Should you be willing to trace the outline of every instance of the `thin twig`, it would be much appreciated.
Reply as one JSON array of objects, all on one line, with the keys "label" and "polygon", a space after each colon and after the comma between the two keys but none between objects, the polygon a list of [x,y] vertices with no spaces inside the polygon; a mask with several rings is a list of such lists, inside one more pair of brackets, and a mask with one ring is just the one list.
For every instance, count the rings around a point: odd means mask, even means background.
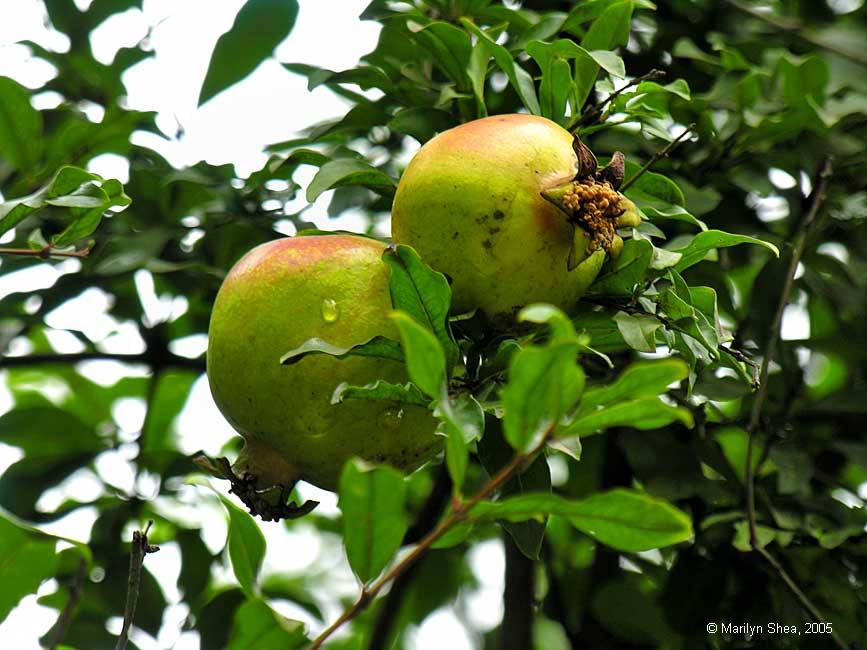
[{"label": "thin twig", "polygon": [[804,31],[804,24],[799,20],[789,20],[775,17],[743,3],[738,0],[725,0],[729,5],[783,32],[789,33],[816,46],[838,55],[862,66],[867,66],[867,58],[859,53],[844,49],[833,43]]},{"label": "thin twig", "polygon": [[82,595],[83,583],[86,576],[87,565],[84,559],[81,559],[69,587],[69,596],[56,624],[54,636],[50,646],[50,650],[55,650],[61,643],[72,620],[73,615]]},{"label": "thin twig", "polygon": [[364,610],[383,588],[413,565],[436,541],[456,525],[466,520],[473,508],[500,488],[514,475],[522,470],[546,446],[554,427],[550,427],[545,433],[539,443],[528,452],[516,453],[508,464],[502,468],[476,493],[453,511],[433,530],[429,533],[400,561],[368,587],[362,589],[362,593],[356,602],[347,609],[313,641],[307,650],[317,650],[322,647],[326,640],[345,623],[353,619]]},{"label": "thin twig", "polygon": [[760,371],[760,365],[753,359],[738,349],[720,345],[719,349],[725,352],[738,361],[748,365],[752,368],[753,376],[751,385],[753,390],[757,390],[761,384]]},{"label": "thin twig", "polygon": [[[748,441],[746,460],[746,487],[747,497],[746,506],[751,548],[762,556],[776,572],[799,602],[817,622],[824,622],[823,618],[814,605],[788,574],[782,566],[767,550],[763,548],[758,540],[755,501],[755,469],[753,465],[754,448],[760,423],[762,409],[767,392],[769,368],[779,341],[783,314],[788,303],[798,265],[803,254],[809,230],[825,201],[828,184],[832,174],[832,162],[829,156],[823,163],[815,189],[810,199],[810,207],[798,228],[792,248],[792,255],[774,316],[769,329],[768,339],[763,355],[759,379],[760,383],[754,398],[747,427]],[[837,645],[844,650],[848,647],[836,631],[832,636]]]},{"label": "thin twig", "polygon": [[63,251],[54,249],[50,246],[46,246],[40,249],[16,248],[0,248],[0,255],[37,257],[43,259],[47,259],[51,257],[82,258],[86,257],[90,254],[90,249],[85,249],[70,251]]},{"label": "thin twig", "polygon": [[597,122],[603,113],[603,109],[615,100],[617,97],[630,88],[638,85],[644,81],[651,80],[655,80],[665,76],[666,72],[658,69],[653,69],[647,73],[631,80],[622,87],[613,92],[600,102],[590,107],[572,120],[567,126],[567,130],[572,131],[578,126],[584,126]]},{"label": "thin twig", "polygon": [[634,175],[625,181],[620,188],[620,192],[624,192],[657,162],[663,158],[668,156],[673,149],[696,127],[695,123],[690,123],[685,130],[664,148],[654,154],[652,158]]},{"label": "thin twig", "polygon": [[[759,546],[754,548],[769,564],[777,573],[802,606],[813,618],[817,622],[825,622],[824,618],[806,594],[801,590],[788,573],[775,557],[764,548]],[[849,647],[844,640],[840,637],[838,632],[834,631],[831,634],[832,639],[841,650],[849,650]]]},{"label": "thin twig", "polygon": [[126,650],[128,642],[129,631],[132,625],[138,600],[142,568],[145,556],[158,551],[160,547],[148,544],[147,535],[153,523],[152,519],[147,525],[144,531],[134,530],[133,534],[128,583],[128,588],[122,629],[115,650]]},{"label": "thin twig", "polygon": [[[93,351],[87,352],[62,354],[58,353],[51,353],[6,357],[0,357],[0,368],[4,368],[52,364],[70,364],[93,360],[109,360],[127,363],[137,363],[148,364],[151,359],[147,353],[125,354]],[[203,359],[193,359],[173,354],[169,354],[165,363],[168,366],[188,368],[198,370],[204,370],[205,364]]]}]

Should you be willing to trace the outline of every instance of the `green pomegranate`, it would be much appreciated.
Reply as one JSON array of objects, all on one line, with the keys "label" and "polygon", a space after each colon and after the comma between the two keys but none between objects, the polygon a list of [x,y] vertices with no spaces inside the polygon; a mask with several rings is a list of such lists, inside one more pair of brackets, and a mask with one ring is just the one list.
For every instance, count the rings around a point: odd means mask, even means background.
[{"label": "green pomegranate", "polygon": [[451,278],[455,313],[479,309],[492,318],[513,315],[520,307],[533,302],[546,302],[569,308],[588,290],[606,259],[606,251],[623,245],[614,233],[614,225],[635,225],[639,218],[637,212],[618,202],[622,198],[616,190],[622,180],[623,158],[617,153],[614,165],[597,174],[595,157],[573,135],[549,119],[523,114],[493,116],[469,122],[437,135],[418,151],[400,180],[392,210],[393,240],[414,247],[428,264]]},{"label": "green pomegranate", "polygon": [[391,310],[388,266],[382,261],[383,243],[357,236],[330,235],[287,238],[260,245],[246,254],[230,271],[218,293],[211,316],[207,360],[208,377],[215,402],[228,421],[245,439],[245,446],[233,469],[237,476],[251,478],[256,491],[276,485],[288,489],[300,478],[326,489],[335,489],[344,462],[353,455],[408,471],[419,466],[439,449],[439,438],[434,435],[435,420],[425,408],[374,401],[353,401],[331,404],[337,384],[363,385],[379,379],[402,384],[408,381],[404,365],[398,362],[368,357],[349,357],[341,360],[324,354],[309,355],[289,366],[279,364],[281,356],[315,336],[339,347],[350,347],[380,334],[397,339],[399,334],[387,316]]}]

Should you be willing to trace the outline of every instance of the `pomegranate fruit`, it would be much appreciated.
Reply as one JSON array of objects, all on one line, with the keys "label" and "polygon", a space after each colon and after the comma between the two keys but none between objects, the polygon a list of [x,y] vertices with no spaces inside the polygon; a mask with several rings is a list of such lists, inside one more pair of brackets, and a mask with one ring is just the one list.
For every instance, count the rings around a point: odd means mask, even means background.
[{"label": "pomegranate fruit", "polygon": [[619,249],[614,226],[637,224],[638,214],[618,202],[623,198],[616,190],[622,180],[623,155],[615,155],[615,163],[597,174],[594,155],[566,130],[546,118],[514,113],[478,119],[438,134],[417,152],[401,178],[392,207],[393,240],[414,247],[428,264],[447,275],[452,281],[453,309],[457,313],[480,309],[493,319],[513,316],[520,307],[533,302],[548,302],[565,309],[575,304],[597,276],[610,248]]},{"label": "pomegranate fruit", "polygon": [[433,416],[424,408],[378,401],[351,400],[332,405],[332,396],[337,384],[363,385],[379,379],[400,384],[409,381],[403,363],[371,357],[336,358],[323,354],[308,355],[289,367],[280,363],[281,356],[314,336],[346,349],[380,335],[398,339],[398,332],[387,316],[391,310],[388,266],[381,260],[384,244],[364,237],[331,235],[280,239],[254,248],[233,266],[218,293],[210,320],[207,371],[213,398],[224,416],[245,439],[245,447],[232,469],[256,492],[276,485],[288,490],[300,478],[326,489],[336,488],[343,463],[353,455],[406,470],[416,468],[440,448]]}]

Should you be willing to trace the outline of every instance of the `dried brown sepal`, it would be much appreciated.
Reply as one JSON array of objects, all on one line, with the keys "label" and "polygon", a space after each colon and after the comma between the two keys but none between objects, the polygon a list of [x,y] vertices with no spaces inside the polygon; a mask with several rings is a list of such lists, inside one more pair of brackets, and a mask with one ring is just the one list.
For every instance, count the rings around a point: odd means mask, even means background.
[{"label": "dried brown sepal", "polygon": [[596,157],[589,148],[580,139],[577,135],[573,135],[572,147],[577,157],[576,172],[574,180],[580,180],[595,175],[597,170],[598,164]]},{"label": "dried brown sepal", "polygon": [[[618,219],[624,211],[620,201],[621,196],[608,181],[597,181],[592,177],[576,181],[542,192],[542,196],[565,212],[570,223],[583,229],[590,237],[588,251],[592,252],[602,247],[608,253],[613,242]],[[576,259],[571,259],[566,265],[572,265]]]},{"label": "dried brown sepal", "polygon": [[618,151],[613,154],[611,161],[605,167],[600,170],[596,176],[599,181],[607,181],[614,190],[619,190],[625,178],[625,156]]},{"label": "dried brown sepal", "polygon": [[294,519],[302,517],[309,513],[318,506],[319,502],[310,500],[305,502],[299,506],[294,502],[287,502],[291,488],[277,485],[263,489],[258,486],[257,478],[251,474],[245,472],[241,475],[236,475],[227,459],[223,457],[211,459],[204,455],[199,455],[193,458],[193,462],[205,471],[217,478],[229,480],[231,484],[229,492],[237,495],[247,507],[251,515],[260,517],[265,521],[278,521],[284,519]]}]

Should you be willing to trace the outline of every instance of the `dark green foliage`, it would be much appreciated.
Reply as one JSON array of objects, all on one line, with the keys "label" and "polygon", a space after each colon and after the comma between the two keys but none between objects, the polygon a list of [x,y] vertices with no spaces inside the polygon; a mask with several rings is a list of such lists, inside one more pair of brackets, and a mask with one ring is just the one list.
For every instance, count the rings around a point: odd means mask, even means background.
[{"label": "dark green foliage", "polygon": [[[867,58],[867,12],[834,13],[832,2],[677,0],[371,1],[362,17],[381,23],[378,44],[354,68],[343,71],[284,61],[285,74],[302,75],[310,90],[323,86],[352,102],[342,118],[310,126],[298,139],[270,145],[268,163],[242,180],[231,165],[178,168],[131,136],[138,131],[160,136],[152,114],[125,109],[123,72],[152,54],[146,41],[120,50],[108,66],[94,59],[88,35],[109,16],[141,5],[140,0],[94,0],[84,12],[71,0],[43,0],[52,25],[71,40],[68,53],[23,42],[58,73],[39,90],[0,76],[0,235],[15,229],[8,247],[35,254],[0,254],[0,278],[40,264],[61,265],[40,250],[88,256],[45,289],[12,292],[0,302],[0,378],[15,406],[0,417],[0,441],[22,455],[0,475],[0,620],[49,578],[58,582],[39,602],[69,616],[61,643],[84,650],[115,647],[105,622],[124,614],[131,530],[153,518],[152,543],[177,545],[182,565],[176,587],[203,648],[299,648],[310,633],[282,614],[286,602],[320,629],[330,624],[339,597],[324,592],[344,542],[350,566],[368,585],[386,570],[396,547],[418,540],[520,453],[546,448],[475,509],[394,585],[398,597],[380,596],[328,648],[406,648],[411,629],[440,607],[461,604],[477,584],[468,559],[473,548],[506,532],[536,569],[534,594],[510,605],[533,608],[534,650],[579,648],[829,648],[830,635],[803,635],[809,614],[771,565],[751,547],[745,504],[749,412],[754,396],[752,358],[761,363],[799,230],[814,203],[823,161],[833,156],[833,175],[806,242],[789,301],[787,328],[796,312],[810,325],[777,345],[755,443],[757,544],[774,557],[846,644],[867,646],[867,447],[863,432],[867,408]],[[206,333],[212,300],[229,267],[251,247],[278,237],[274,223],[287,220],[300,232],[310,228],[304,210],[286,216],[282,207],[303,192],[309,202],[330,191],[330,215],[357,208],[368,217],[367,235],[389,210],[408,149],[463,121],[520,110],[542,115],[578,132],[604,165],[617,150],[626,154],[626,193],[647,219],[627,232],[621,257],[607,263],[586,299],[565,314],[546,306],[531,307],[512,331],[494,331],[478,314],[449,318],[448,282],[405,246],[386,251],[399,340],[374,339],[347,350],[315,338],[287,354],[290,363],[310,354],[382,356],[407,363],[412,384],[335,385],[335,400],[374,399],[432,407],[441,424],[445,454],[405,480],[389,469],[350,463],[344,472],[337,518],[315,512],[299,522],[261,524],[227,499],[229,532],[216,554],[189,509],[191,493],[212,512],[216,503],[178,437],[177,420],[205,363],[172,352],[178,339]],[[296,22],[297,2],[248,0],[211,56],[200,104],[244,78],[271,55]],[[87,322],[65,332],[83,346],[74,356],[54,350],[47,313],[94,287],[111,297],[110,315],[139,333],[144,350],[110,354],[87,336]],[[144,563],[135,626],[154,638],[159,632],[168,597],[147,567]],[[98,514],[87,545],[73,544],[32,528],[92,508]],[[184,298],[187,310],[175,319],[146,315],[134,277],[147,270],[157,294]],[[706,624],[771,622],[799,625],[802,635],[708,635]],[[106,387],[87,379],[76,362],[101,358],[121,361],[129,375]],[[137,486],[128,491],[106,481],[99,459],[129,451]],[[59,505],[41,497],[78,471],[102,487],[97,498],[68,494]],[[108,152],[130,161],[126,184],[83,171],[89,160]],[[123,431],[115,410],[120,400],[139,400],[148,413],[136,432]],[[283,526],[295,545],[267,546],[262,526]],[[37,111],[31,97],[46,90],[60,93],[59,106]],[[508,648],[498,629],[479,632],[480,648]],[[301,165],[319,169],[306,188],[296,178]],[[317,548],[317,560],[298,568],[306,543]],[[105,110],[99,123],[86,117],[83,101]],[[50,647],[60,623],[41,640]]]}]

